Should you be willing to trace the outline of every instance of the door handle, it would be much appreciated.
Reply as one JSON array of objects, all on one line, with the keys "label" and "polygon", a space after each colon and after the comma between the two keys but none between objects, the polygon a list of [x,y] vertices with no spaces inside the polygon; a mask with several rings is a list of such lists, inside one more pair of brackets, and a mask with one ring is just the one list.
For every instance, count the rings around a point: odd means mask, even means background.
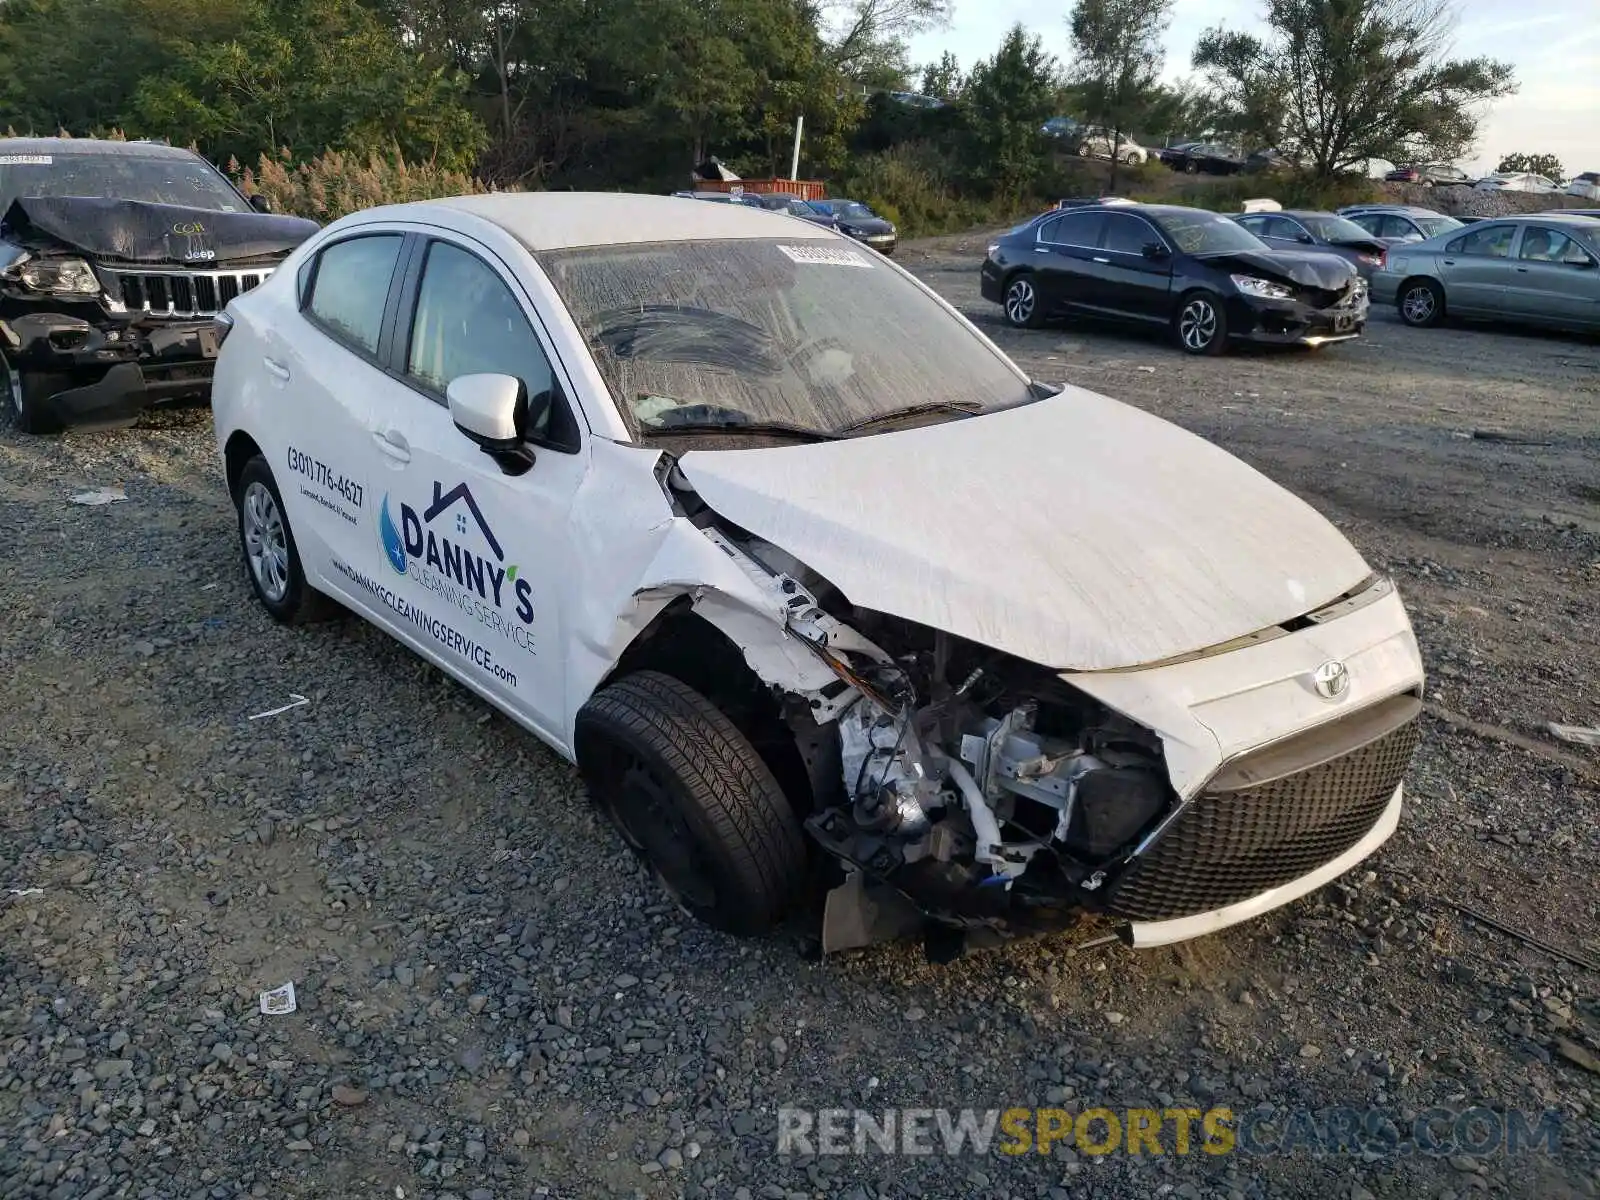
[{"label": "door handle", "polygon": [[1519,273],[1527,273],[1530,268],[1520,266],[1515,269]]},{"label": "door handle", "polygon": [[1045,254],[1050,254],[1051,252],[1050,248],[1036,246],[1034,249],[1034,253]]},{"label": "door handle", "polygon": [[1443,265],[1450,266],[1456,265],[1455,261],[1446,259],[1447,260],[1443,260]]},{"label": "door handle", "polygon": [[408,442],[398,430],[373,430],[373,437],[381,452],[386,456],[399,463],[410,462],[411,454]]},{"label": "door handle", "polygon": [[1105,264],[1109,265],[1110,261],[1109,258],[1097,256],[1095,256],[1092,261],[1099,264]]},{"label": "door handle", "polygon": [[264,357],[262,361],[269,374],[282,381],[286,382],[292,377],[289,368],[270,357]]}]

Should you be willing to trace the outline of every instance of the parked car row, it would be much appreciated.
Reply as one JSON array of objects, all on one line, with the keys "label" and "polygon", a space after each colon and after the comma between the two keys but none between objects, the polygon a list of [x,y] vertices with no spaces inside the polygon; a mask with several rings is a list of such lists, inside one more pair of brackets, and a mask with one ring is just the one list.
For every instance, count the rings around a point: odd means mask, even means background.
[{"label": "parked car row", "polygon": [[1600,172],[1584,172],[1575,176],[1565,187],[1558,181],[1534,172],[1496,172],[1477,177],[1450,164],[1426,164],[1400,167],[1384,175],[1385,181],[1415,184],[1425,187],[1444,186],[1460,186],[1482,191],[1506,191],[1542,194],[1565,194],[1582,198],[1600,198]]},{"label": "parked car row", "polygon": [[674,196],[711,202],[733,204],[786,213],[834,229],[886,255],[892,255],[897,247],[898,233],[894,224],[879,216],[865,203],[848,199],[827,199],[808,201],[787,193],[761,193],[706,191],[677,191]]}]

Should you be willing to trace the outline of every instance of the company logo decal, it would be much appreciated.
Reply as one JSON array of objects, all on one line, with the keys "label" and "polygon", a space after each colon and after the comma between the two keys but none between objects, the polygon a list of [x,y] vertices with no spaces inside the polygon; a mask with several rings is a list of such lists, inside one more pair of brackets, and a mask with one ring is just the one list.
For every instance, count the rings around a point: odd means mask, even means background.
[{"label": "company logo decal", "polygon": [[385,558],[393,572],[430,591],[531,654],[533,650],[532,625],[535,613],[531,582],[520,576],[518,564],[506,562],[506,550],[467,484],[463,482],[447,490],[435,480],[431,502],[420,511],[385,494],[377,514],[379,539]]}]

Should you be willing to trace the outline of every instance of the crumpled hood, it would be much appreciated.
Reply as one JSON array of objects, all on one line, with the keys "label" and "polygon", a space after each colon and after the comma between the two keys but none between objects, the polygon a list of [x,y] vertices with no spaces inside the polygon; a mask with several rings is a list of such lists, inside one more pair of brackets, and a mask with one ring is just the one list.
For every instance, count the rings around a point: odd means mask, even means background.
[{"label": "crumpled hood", "polygon": [[890,234],[895,232],[894,226],[886,220],[878,217],[863,218],[845,217],[837,217],[839,225],[843,228],[857,230],[864,234],[874,236]]},{"label": "crumpled hood", "polygon": [[144,263],[215,263],[286,255],[320,228],[316,222],[296,217],[253,212],[227,213],[181,206],[94,197],[19,197],[6,211],[0,225],[7,238],[29,247],[52,246],[76,251],[92,258]]},{"label": "crumpled hood", "polygon": [[1079,388],[1009,411],[873,436],[801,446],[684,453],[678,465],[700,496],[719,514],[798,558],[837,586],[853,604],[910,619],[1055,669],[1096,670],[1135,666],[1214,646],[1300,616],[1348,591],[1371,573],[1368,565],[1333,525],[1305,503],[1215,445],[1140,410]]},{"label": "crumpled hood", "polygon": [[1355,276],[1354,269],[1347,260],[1329,251],[1275,250],[1268,251],[1246,251],[1205,255],[1204,261],[1220,268],[1251,274],[1279,282],[1333,291],[1342,290]]}]

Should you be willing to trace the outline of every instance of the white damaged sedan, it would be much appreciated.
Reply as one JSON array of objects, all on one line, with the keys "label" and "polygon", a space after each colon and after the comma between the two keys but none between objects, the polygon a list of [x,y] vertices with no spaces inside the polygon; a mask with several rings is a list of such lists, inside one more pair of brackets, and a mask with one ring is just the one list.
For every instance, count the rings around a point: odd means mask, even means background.
[{"label": "white damaged sedan", "polygon": [[1397,590],[1311,507],[1210,443],[1103,395],[1033,383],[962,316],[906,271],[825,228],[778,213],[647,196],[548,193],[480,196],[370,209],[330,224],[221,315],[213,407],[249,577],[264,608],[288,623],[347,608],[372,621],[576,763],[596,800],[682,908],[719,929],[752,934],[771,928],[804,892],[814,862],[830,872],[823,947],[847,948],[917,928],[1007,933],[1060,928],[1086,909],[1108,915],[1131,946],[1163,944],[1221,929],[1291,901],[1352,868],[1395,830],[1418,730],[1424,670]]}]

